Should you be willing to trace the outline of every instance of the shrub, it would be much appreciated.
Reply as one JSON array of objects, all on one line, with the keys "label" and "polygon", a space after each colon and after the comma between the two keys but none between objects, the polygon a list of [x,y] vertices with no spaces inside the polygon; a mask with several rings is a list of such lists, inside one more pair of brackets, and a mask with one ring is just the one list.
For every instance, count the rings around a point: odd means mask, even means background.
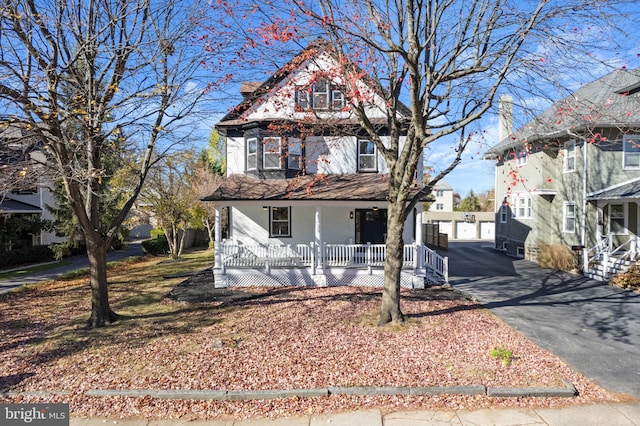
[{"label": "shrub", "polygon": [[161,255],[169,253],[169,247],[168,242],[164,234],[155,238],[150,239],[142,242],[142,248],[144,253],[150,255]]},{"label": "shrub", "polygon": [[572,271],[578,268],[578,264],[576,254],[567,246],[559,244],[539,244],[539,251],[537,259],[538,263],[543,267],[556,270],[565,271]]},{"label": "shrub", "polygon": [[47,246],[35,246],[26,248],[8,251],[0,251],[0,269],[6,269],[31,264],[52,261],[54,260],[54,255],[51,249]]},{"label": "shrub", "polygon": [[640,291],[640,265],[636,264],[632,264],[628,271],[614,276],[610,282],[613,285],[625,289],[629,289],[637,291]]},{"label": "shrub", "polygon": [[489,351],[489,355],[493,358],[501,361],[504,366],[509,366],[513,358],[513,352],[510,350],[500,346],[501,347],[495,347]]}]

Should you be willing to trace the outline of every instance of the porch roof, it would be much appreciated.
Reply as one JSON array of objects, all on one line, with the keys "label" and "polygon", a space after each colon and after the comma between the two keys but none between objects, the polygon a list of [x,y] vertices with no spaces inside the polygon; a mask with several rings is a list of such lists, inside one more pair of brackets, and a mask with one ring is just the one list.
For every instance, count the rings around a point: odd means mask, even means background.
[{"label": "porch roof", "polygon": [[43,212],[39,207],[15,200],[6,198],[0,202],[0,214],[38,214]]},{"label": "porch roof", "polygon": [[626,183],[587,194],[587,200],[613,200],[636,199],[640,199],[640,178]]},{"label": "porch roof", "polygon": [[379,174],[312,175],[307,175],[289,179],[258,179],[247,175],[235,174],[226,178],[213,193],[203,199],[203,201],[279,200],[320,200],[343,201],[386,201],[388,193],[388,176]]}]

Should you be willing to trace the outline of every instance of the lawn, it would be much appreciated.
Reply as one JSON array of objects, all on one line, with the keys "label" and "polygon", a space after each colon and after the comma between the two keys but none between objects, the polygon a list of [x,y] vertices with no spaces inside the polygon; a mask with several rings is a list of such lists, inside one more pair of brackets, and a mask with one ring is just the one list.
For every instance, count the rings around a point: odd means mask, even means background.
[{"label": "lawn", "polygon": [[[177,262],[152,256],[109,268],[111,304],[124,319],[104,329],[90,330],[84,327],[90,307],[87,277],[43,283],[21,291],[0,296],[0,388],[8,393],[0,402],[70,402],[72,416],[195,418],[286,416],[373,407],[389,411],[404,408],[450,409],[501,406],[547,406],[614,400],[612,396],[572,370],[558,358],[531,343],[486,310],[454,291],[438,287],[422,291],[404,291],[402,305],[408,319],[405,325],[375,326],[380,297],[380,289],[343,287],[329,288],[251,288],[227,290],[212,289],[210,272],[187,279],[187,272],[205,271],[212,262],[212,252],[196,250]],[[258,401],[212,401],[164,400],[147,397],[92,397],[85,394],[90,389],[208,389],[233,390],[284,389],[371,386],[407,386],[412,387],[482,385],[493,387],[561,386],[564,379],[574,384],[580,394],[575,398],[491,398],[484,396],[339,396]],[[494,354],[510,352],[509,363]]]}]

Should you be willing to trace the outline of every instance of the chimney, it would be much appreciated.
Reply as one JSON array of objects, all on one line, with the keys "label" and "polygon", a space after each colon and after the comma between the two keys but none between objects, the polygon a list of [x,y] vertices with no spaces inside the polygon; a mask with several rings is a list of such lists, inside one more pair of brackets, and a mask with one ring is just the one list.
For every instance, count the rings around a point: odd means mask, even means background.
[{"label": "chimney", "polygon": [[240,92],[245,99],[249,97],[256,89],[260,87],[262,83],[253,81],[251,82],[245,82],[241,83]]},{"label": "chimney", "polygon": [[502,95],[499,100],[499,105],[498,109],[499,117],[498,142],[500,142],[512,134],[513,130],[512,128],[513,124],[513,100],[512,96],[508,95]]}]

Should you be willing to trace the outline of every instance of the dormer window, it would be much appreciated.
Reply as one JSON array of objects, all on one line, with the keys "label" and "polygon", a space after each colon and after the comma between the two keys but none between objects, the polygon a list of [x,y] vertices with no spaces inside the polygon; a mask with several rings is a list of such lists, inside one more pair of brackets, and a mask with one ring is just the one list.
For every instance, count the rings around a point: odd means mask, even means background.
[{"label": "dormer window", "polygon": [[341,110],[345,104],[344,96],[341,90],[340,90],[327,79],[319,79],[309,87],[300,87],[296,89],[296,107],[302,110]]}]

